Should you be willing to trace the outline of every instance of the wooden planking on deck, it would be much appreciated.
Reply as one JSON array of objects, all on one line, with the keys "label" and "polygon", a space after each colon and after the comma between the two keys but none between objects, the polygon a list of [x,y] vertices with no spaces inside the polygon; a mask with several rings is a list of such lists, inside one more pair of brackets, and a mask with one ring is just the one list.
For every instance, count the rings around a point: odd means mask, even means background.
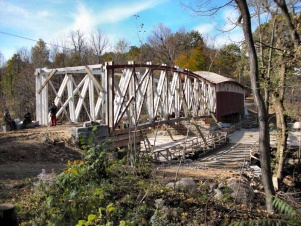
[{"label": "wooden planking on deck", "polygon": [[165,159],[165,161],[172,161],[175,159],[184,158],[190,155],[193,155],[200,152],[204,153],[217,147],[227,142],[226,141],[227,133],[223,132],[218,132],[211,134],[207,134],[205,137],[205,141],[201,138],[196,136],[192,136],[176,135],[172,137],[164,136],[160,136],[152,137],[148,138],[151,148],[141,148],[141,152],[148,150],[150,150],[155,160],[159,160],[161,157],[160,161]]}]

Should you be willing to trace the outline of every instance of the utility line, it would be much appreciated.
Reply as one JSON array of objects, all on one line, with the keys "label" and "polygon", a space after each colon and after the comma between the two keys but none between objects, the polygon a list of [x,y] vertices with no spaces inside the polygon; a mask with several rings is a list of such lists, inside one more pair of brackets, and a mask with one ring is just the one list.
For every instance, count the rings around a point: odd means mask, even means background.
[{"label": "utility line", "polygon": [[[37,42],[40,40],[37,40],[21,36],[17,35],[16,35],[9,33],[1,31],[0,32],[0,33],[11,36],[27,40],[35,42]],[[47,43],[44,41],[43,41],[45,44],[58,47],[65,49],[71,50],[70,48],[61,46],[59,45],[48,43]]]}]

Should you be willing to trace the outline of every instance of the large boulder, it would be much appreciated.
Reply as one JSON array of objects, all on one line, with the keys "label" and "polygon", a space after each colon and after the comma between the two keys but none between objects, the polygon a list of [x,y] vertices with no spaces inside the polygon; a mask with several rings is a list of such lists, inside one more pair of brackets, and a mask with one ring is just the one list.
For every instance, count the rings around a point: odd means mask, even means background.
[{"label": "large boulder", "polygon": [[250,183],[246,180],[241,180],[237,178],[229,178],[227,182],[227,187],[228,187],[232,190],[231,197],[235,199],[236,203],[240,204],[244,204],[248,205],[252,201],[254,197],[254,193],[253,189],[250,185]]},{"label": "large boulder", "polygon": [[179,181],[178,181],[175,183],[172,182],[167,184],[166,186],[172,188],[174,188],[178,190],[186,192],[193,193],[197,192],[198,186],[196,182],[191,178],[183,178]]}]

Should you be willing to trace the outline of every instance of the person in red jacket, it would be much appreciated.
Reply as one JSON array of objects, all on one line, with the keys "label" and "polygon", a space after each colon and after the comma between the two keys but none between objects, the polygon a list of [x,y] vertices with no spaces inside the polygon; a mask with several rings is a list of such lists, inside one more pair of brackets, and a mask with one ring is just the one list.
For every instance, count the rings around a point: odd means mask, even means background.
[{"label": "person in red jacket", "polygon": [[57,106],[56,106],[54,101],[52,101],[52,104],[49,110],[51,118],[51,126],[56,126],[57,122],[56,114],[58,109]]}]

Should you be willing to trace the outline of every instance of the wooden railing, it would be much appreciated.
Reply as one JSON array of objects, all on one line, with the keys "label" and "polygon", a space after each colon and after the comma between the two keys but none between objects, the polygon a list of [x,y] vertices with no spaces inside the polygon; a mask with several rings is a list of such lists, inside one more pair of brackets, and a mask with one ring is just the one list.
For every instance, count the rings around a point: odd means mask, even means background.
[{"label": "wooden railing", "polygon": [[184,159],[190,156],[198,154],[204,154],[211,150],[212,150],[226,143],[227,141],[227,133],[225,132],[218,131],[206,135],[204,138],[196,137],[191,138],[183,139],[181,143],[175,143],[172,145],[160,145],[153,147],[152,151],[151,153],[155,161],[165,161],[170,162],[175,161],[179,161],[180,158]]}]

